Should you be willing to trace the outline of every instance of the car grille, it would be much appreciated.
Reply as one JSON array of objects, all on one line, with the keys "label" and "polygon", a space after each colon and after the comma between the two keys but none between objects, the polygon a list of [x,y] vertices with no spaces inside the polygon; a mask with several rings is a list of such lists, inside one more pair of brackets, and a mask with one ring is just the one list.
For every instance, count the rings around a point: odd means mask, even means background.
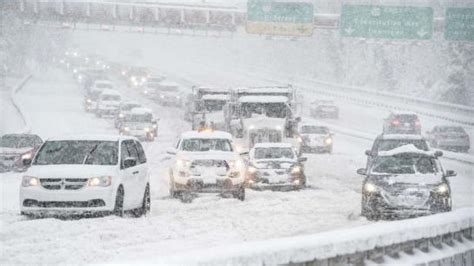
[{"label": "car grille", "polygon": [[64,178],[41,178],[40,182],[43,188],[50,190],[63,190],[61,189],[70,190],[77,190],[83,188],[86,184],[88,180],[87,178],[78,179]]}]

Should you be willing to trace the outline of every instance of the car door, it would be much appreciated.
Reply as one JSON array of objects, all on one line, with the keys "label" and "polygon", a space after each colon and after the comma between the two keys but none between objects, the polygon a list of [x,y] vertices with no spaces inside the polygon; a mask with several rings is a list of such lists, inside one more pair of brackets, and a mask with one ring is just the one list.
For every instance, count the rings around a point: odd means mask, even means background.
[{"label": "car door", "polygon": [[[137,199],[137,194],[138,190],[137,185],[139,179],[138,176],[140,172],[139,168],[138,153],[133,140],[124,140],[121,145],[121,168],[123,172],[122,178],[122,182],[125,190],[124,205],[125,209],[136,208],[137,206],[137,202],[140,202]],[[137,164],[131,167],[125,168],[124,161],[128,158],[135,158]]]},{"label": "car door", "polygon": [[139,172],[138,179],[138,189],[139,193],[141,191],[143,196],[144,194],[145,188],[148,181],[148,167],[146,155],[144,150],[143,147],[139,141],[136,141],[135,144],[137,149],[138,155],[138,159],[139,165],[138,165],[140,173]]}]

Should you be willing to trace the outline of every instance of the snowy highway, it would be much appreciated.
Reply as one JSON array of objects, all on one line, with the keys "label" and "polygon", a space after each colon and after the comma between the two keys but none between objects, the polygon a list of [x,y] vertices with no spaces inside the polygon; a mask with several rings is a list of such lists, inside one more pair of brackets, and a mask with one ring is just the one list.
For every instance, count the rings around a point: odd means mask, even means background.
[{"label": "snowy highway", "polygon": [[[152,212],[150,217],[138,219],[123,219],[112,217],[66,221],[51,219],[30,220],[20,217],[18,206],[18,188],[20,184],[21,174],[11,173],[2,174],[1,182],[2,194],[1,202],[2,252],[0,260],[8,264],[27,263],[35,259],[48,263],[74,263],[78,261],[87,263],[116,262],[124,258],[141,256],[142,258],[173,254],[206,246],[218,246],[246,241],[307,234],[357,226],[371,222],[360,216],[360,194],[362,178],[355,173],[356,169],[364,166],[366,158],[363,151],[370,147],[371,141],[343,134],[336,134],[333,154],[308,154],[307,172],[309,188],[302,191],[290,192],[259,192],[249,191],[245,202],[211,196],[200,197],[189,205],[168,197],[167,169],[169,162],[166,149],[174,144],[179,133],[189,129],[190,125],[183,120],[183,111],[176,108],[163,107],[145,98],[138,92],[128,89],[118,80],[112,80],[124,97],[137,100],[152,108],[160,118],[158,140],[144,145],[151,165]],[[116,133],[111,122],[83,112],[83,92],[68,73],[53,68],[45,73],[37,74],[17,96],[32,131],[46,139],[53,136],[72,133]],[[188,84],[205,84],[227,86],[234,86],[242,84],[268,84],[268,79],[259,77],[259,73],[251,71],[251,75],[212,64],[212,60],[205,61],[206,56],[192,59],[184,51],[192,52],[189,47],[184,47],[175,54],[165,50],[156,51],[152,41],[149,46],[144,47],[144,57],[133,62],[147,64]],[[341,119],[330,123],[375,135],[379,131],[385,110],[373,113],[373,108],[341,101]],[[443,160],[444,167],[458,171],[458,176],[451,179],[452,184],[454,209],[474,204],[473,194],[472,165],[449,160]],[[122,50],[133,49],[134,44],[126,42],[128,34],[96,34],[101,36],[86,37],[91,33],[77,32],[76,37],[81,49],[107,54],[95,44],[81,44],[82,40],[105,38],[114,38],[114,42],[125,45]],[[423,117],[422,121],[430,126],[443,121]],[[55,250],[55,256],[37,257],[48,250]],[[218,49],[220,44],[208,41],[209,49]],[[180,37],[175,37],[176,44],[166,45],[175,49]],[[29,250],[28,254],[21,253],[25,248]],[[276,75],[275,79],[278,83],[282,79]],[[133,60],[124,56],[124,62]],[[70,250],[77,250],[71,255]]]},{"label": "snowy highway", "polygon": [[[365,167],[367,158],[364,152],[371,147],[374,138],[382,132],[382,122],[391,109],[338,98],[334,99],[340,110],[339,120],[317,120],[309,116],[309,103],[320,96],[308,89],[310,82],[298,91],[302,104],[302,121],[327,125],[335,133],[332,153],[306,154],[305,172],[307,177],[307,189],[284,192],[247,190],[245,201],[211,195],[201,195],[188,204],[169,196],[169,168],[172,162],[168,149],[175,146],[180,134],[191,129],[191,123],[184,121],[184,109],[160,105],[137,90],[127,87],[125,81],[112,75],[111,82],[125,100],[134,100],[151,109],[158,119],[158,132],[156,140],[143,143],[148,160],[151,190],[151,214],[140,218],[110,216],[79,219],[33,219],[20,215],[19,189],[24,174],[15,172],[0,173],[0,264],[78,264],[133,263],[130,258],[139,258],[143,261],[174,256],[190,251],[260,240],[307,235],[374,224],[391,223],[387,221],[371,221],[361,216],[362,176],[356,173],[356,169]],[[269,40],[262,37],[238,33],[225,38],[159,35],[119,32],[79,31],[70,32],[71,45],[85,54],[97,54],[121,64],[146,66],[189,89],[194,85],[206,85],[218,87],[281,85],[296,83],[303,79],[314,79],[339,70],[324,68],[324,63],[313,64],[315,60],[331,62],[336,60],[325,53],[332,48],[312,38],[297,40]],[[71,134],[118,134],[113,121],[84,111],[84,89],[72,76],[71,72],[52,65],[46,70],[33,72],[33,78],[14,96],[23,114],[30,132],[39,135],[44,139]],[[455,170],[458,175],[450,178],[453,210],[474,206],[474,166],[462,159],[474,159],[474,148],[466,154],[447,152],[448,156],[440,159],[444,169]],[[20,115],[11,102],[11,90],[0,91],[0,110],[2,117],[0,124],[0,135],[24,130]],[[356,53],[346,48],[346,59],[365,77],[357,77],[357,71],[346,69],[345,75],[352,75],[357,84],[370,77],[370,58],[365,62],[356,62]],[[432,116],[419,115],[423,133],[437,125],[461,125]],[[412,53],[415,61],[427,56],[421,47],[416,47]],[[471,148],[474,138],[472,125],[462,125],[471,134]],[[357,41],[347,41],[343,44],[358,46]],[[331,33],[317,33],[322,38]],[[409,81],[402,81],[404,86],[410,86]]]}]

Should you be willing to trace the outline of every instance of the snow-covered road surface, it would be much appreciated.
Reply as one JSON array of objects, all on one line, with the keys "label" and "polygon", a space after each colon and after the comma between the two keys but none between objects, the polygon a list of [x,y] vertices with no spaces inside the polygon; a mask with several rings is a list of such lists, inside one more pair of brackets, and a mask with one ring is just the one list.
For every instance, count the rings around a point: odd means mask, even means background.
[{"label": "snow-covered road surface", "polygon": [[[141,256],[145,258],[174,254],[204,247],[220,246],[247,241],[308,234],[344,228],[350,228],[369,223],[365,218],[360,217],[360,193],[362,178],[354,173],[356,169],[365,166],[364,150],[370,147],[370,141],[341,134],[336,134],[333,154],[309,154],[306,170],[310,188],[297,192],[257,192],[248,190],[246,202],[209,195],[196,198],[192,204],[184,204],[177,200],[168,198],[167,166],[169,162],[165,150],[174,144],[179,134],[191,127],[182,120],[182,111],[176,108],[165,108],[146,99],[137,92],[124,87],[120,81],[113,80],[126,99],[135,99],[150,107],[160,118],[158,139],[154,142],[145,144],[150,166],[152,193],[152,211],[149,217],[136,219],[109,217],[66,221],[54,219],[29,220],[19,216],[18,193],[21,174],[9,173],[0,175],[1,198],[0,223],[0,264],[23,264],[36,262],[45,264],[118,262],[122,258]],[[251,69],[250,62],[232,55],[233,51],[242,51],[242,47],[249,46],[248,40],[232,40],[229,51],[220,49],[227,40],[170,36],[172,37],[107,33],[76,32],[76,38],[81,47],[126,62],[151,66],[190,84],[204,84],[225,86],[248,85],[267,85],[271,82],[263,74],[246,72],[241,69]],[[36,77],[19,93],[20,103],[25,112],[32,131],[45,138],[57,135],[75,133],[117,133],[111,121],[97,118],[83,111],[83,91],[72,79],[69,73],[51,69],[49,72]],[[356,130],[378,133],[384,113],[370,107],[341,103],[341,120],[333,123]],[[456,170],[459,175],[451,179],[452,184],[454,208],[474,205],[473,193],[472,166],[457,162],[443,160],[444,168]],[[129,58],[119,52],[134,50],[136,46],[142,48],[144,56],[140,58]],[[98,44],[116,43],[116,51]],[[212,50],[220,51],[218,57],[209,57]],[[234,69],[230,66],[235,58],[240,68]],[[255,62],[259,64],[268,59],[255,58]],[[278,72],[274,83],[281,83]],[[268,48],[264,42],[260,49]],[[160,42],[160,38],[166,38],[166,42]],[[255,38],[247,38],[252,42],[256,42]],[[433,124],[440,122],[434,119]]]}]

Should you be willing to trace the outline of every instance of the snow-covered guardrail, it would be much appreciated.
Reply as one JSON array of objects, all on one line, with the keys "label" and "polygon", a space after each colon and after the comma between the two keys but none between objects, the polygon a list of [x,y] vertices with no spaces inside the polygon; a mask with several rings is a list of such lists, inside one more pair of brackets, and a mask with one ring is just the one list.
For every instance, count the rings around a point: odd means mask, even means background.
[{"label": "snow-covered guardrail", "polygon": [[165,264],[194,265],[274,265],[281,264],[304,265],[361,265],[373,263],[427,263],[431,265],[474,265],[474,208],[465,208],[446,213],[406,220],[375,223],[359,227],[317,234],[242,243],[191,251],[163,258],[157,259],[156,263]]},{"label": "snow-covered guardrail", "polygon": [[12,88],[10,95],[10,97],[12,104],[19,114],[25,126],[23,131],[25,132],[23,133],[29,133],[30,129],[28,125],[27,120],[16,99],[16,96],[17,92],[21,90],[33,76],[32,74],[27,74],[19,83],[19,84]]}]

